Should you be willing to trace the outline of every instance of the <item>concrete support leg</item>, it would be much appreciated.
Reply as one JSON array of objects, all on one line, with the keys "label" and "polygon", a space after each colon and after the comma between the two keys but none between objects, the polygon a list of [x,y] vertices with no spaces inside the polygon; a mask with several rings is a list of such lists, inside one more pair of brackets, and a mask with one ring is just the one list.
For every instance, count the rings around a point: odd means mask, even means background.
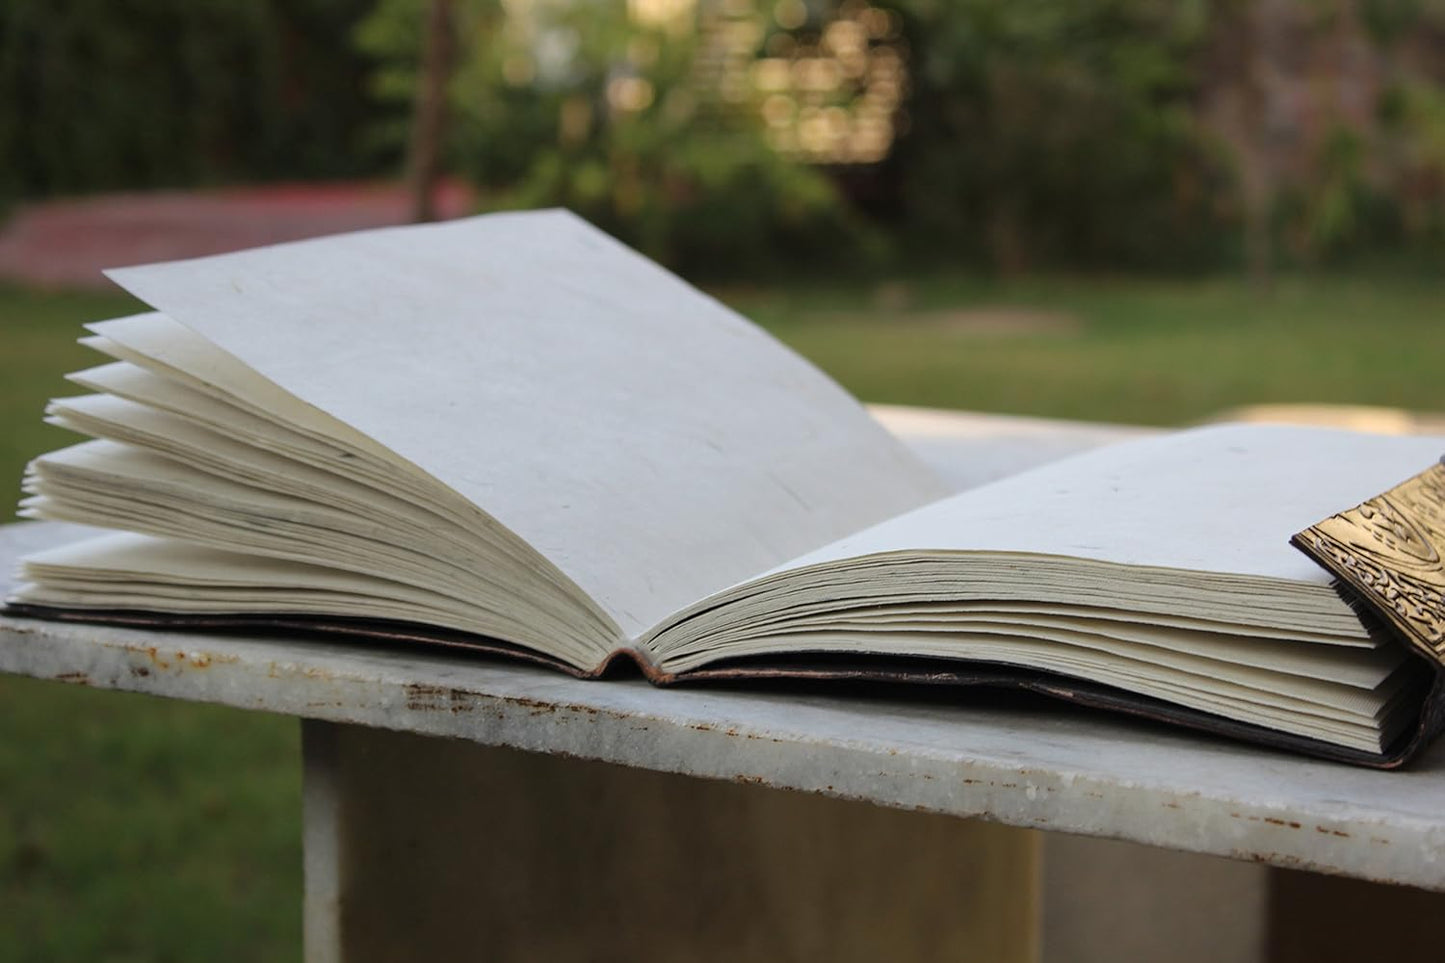
[{"label": "concrete support leg", "polygon": [[332,724],[302,720],[304,883],[303,936],[307,963],[341,963],[341,906],[340,893],[342,842],[339,831],[343,809],[338,786],[337,734],[339,727]]},{"label": "concrete support leg", "polygon": [[307,959],[314,963],[445,959],[530,960],[934,960],[1027,961],[1037,959],[1038,834],[975,821],[898,811],[745,785],[721,783],[379,730],[306,722]]},{"label": "concrete support leg", "polygon": [[1048,834],[1043,842],[1042,929],[1043,959],[1049,963],[1116,963],[1131,960],[1167,960],[1173,963],[1259,963],[1265,959],[1270,869],[1262,865],[1081,836]]},{"label": "concrete support leg", "polygon": [[1431,959],[1438,955],[1437,921],[1445,914],[1445,896],[1099,839],[1048,834],[784,792],[359,727],[305,721],[306,958],[312,963],[426,960],[861,960],[1098,963],[1126,960],[1347,963],[1376,958]]},{"label": "concrete support leg", "polygon": [[1440,958],[1439,921],[1445,917],[1445,894],[1106,840],[1050,834],[1043,841],[1042,958],[1047,963],[1116,963],[1121,960],[1168,960],[1172,963],[1227,961],[1234,963],[1359,963],[1363,960],[1424,960]]}]

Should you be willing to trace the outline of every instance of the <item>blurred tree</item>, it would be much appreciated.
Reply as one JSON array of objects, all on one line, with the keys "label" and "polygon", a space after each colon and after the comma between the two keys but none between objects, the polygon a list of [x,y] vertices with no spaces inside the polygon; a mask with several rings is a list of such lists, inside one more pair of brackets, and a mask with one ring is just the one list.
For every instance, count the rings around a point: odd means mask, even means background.
[{"label": "blurred tree", "polygon": [[903,0],[902,8],[913,55],[909,134],[899,144],[896,163],[908,225],[933,246],[944,241],[956,251],[988,258],[1001,271],[1012,272],[1046,260],[1091,264],[1148,265],[1201,259],[1213,237],[1209,199],[1215,170],[1194,126],[1192,58],[1206,35],[1206,6],[1200,1],[1122,0],[997,3],[992,0]]},{"label": "blurred tree", "polygon": [[[885,251],[1019,271],[1034,266],[1209,268],[1238,259],[1264,279],[1277,260],[1301,264],[1388,251],[1437,257],[1445,243],[1445,0],[646,0],[130,0],[7,0],[0,4],[0,197],[271,179],[368,175],[406,165],[421,203],[442,166],[477,182],[489,207],[564,203],[649,253],[696,273],[759,268],[780,261],[860,259]],[[422,70],[423,50],[442,50],[436,38],[454,42],[453,70]]]},{"label": "blurred tree", "polygon": [[[648,253],[694,272],[763,267],[780,257],[855,255],[865,240],[859,224],[849,218],[827,176],[781,155],[768,145],[752,90],[697,80],[718,59],[736,58],[735,46],[717,47],[718,37],[746,40],[745,69],[765,37],[762,19],[750,9],[706,9],[700,25],[690,4],[659,0],[600,0],[590,3],[465,0],[457,9],[458,60],[451,88],[450,166],[481,184],[490,207],[565,205]],[[380,61],[375,90],[401,109],[416,98],[418,0],[383,0],[357,33],[363,49]]]},{"label": "blurred tree", "polygon": [[420,222],[431,221],[436,217],[434,192],[441,172],[447,114],[447,102],[453,64],[455,43],[453,0],[429,0],[426,13],[426,26],[408,152],[407,176],[412,202],[412,220]]},{"label": "blurred tree", "polygon": [[1373,104],[1383,143],[1362,145],[1368,156],[1360,160],[1364,215],[1355,222],[1359,228],[1346,242],[1356,244],[1394,235],[1405,249],[1438,257],[1445,245],[1445,0],[1365,0],[1360,16],[1374,43],[1384,51],[1382,88]]},{"label": "blurred tree", "polygon": [[347,176],[375,171],[381,158],[360,142],[369,106],[363,85],[366,62],[347,45],[335,43],[368,8],[369,0],[82,0],[5,0],[0,5],[0,201],[9,197],[262,179]]},{"label": "blurred tree", "polygon": [[1280,57],[1289,54],[1289,43],[1297,37],[1288,16],[1299,8],[1288,0],[1224,0],[1215,4],[1202,71],[1200,117],[1204,128],[1221,140],[1233,169],[1243,230],[1242,243],[1247,271],[1257,291],[1269,289],[1274,269],[1273,223],[1280,186],[1286,177],[1284,144],[1291,139],[1287,120],[1275,106],[1271,81]]},{"label": "blurred tree", "polygon": [[1441,96],[1445,73],[1445,3],[1426,0],[1215,0],[1198,83],[1200,126],[1218,140],[1233,169],[1239,202],[1246,264],[1260,286],[1265,286],[1277,256],[1308,264],[1348,255],[1366,256],[1411,249],[1423,253],[1439,245],[1445,169],[1445,102]]}]

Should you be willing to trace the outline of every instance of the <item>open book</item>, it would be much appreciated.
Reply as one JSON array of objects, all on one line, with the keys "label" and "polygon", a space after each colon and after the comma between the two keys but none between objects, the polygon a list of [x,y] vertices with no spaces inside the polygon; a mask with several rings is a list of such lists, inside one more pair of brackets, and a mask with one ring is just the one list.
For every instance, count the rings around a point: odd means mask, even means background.
[{"label": "open book", "polygon": [[1372,496],[1436,461],[1442,442],[1291,428],[1215,427],[1118,444],[955,495],[832,381],[746,320],[568,213],[540,211],[372,231],[109,273],[157,311],[91,325],[84,343],[114,360],[70,376],[90,394],[53,401],[49,419],[96,439],[36,459],[27,477],[23,514],[122,530],[28,558],[10,606],[13,613],[141,624],[307,627],[504,651],[592,676],[625,652],[655,681],[777,675],[1010,684],[1362,763],[1391,764],[1416,746],[1435,673],[1336,591],[1328,574],[1288,544],[1292,533]]}]

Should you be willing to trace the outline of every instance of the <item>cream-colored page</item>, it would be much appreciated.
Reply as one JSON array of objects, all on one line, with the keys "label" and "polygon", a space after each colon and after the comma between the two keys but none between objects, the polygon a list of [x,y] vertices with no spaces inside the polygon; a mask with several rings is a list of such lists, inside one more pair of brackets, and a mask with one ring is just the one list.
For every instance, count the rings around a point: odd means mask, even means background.
[{"label": "cream-colored page", "polygon": [[230,353],[271,381],[407,459],[520,535],[599,603],[629,639],[688,604],[838,538],[944,495],[939,480],[833,382],[743,318],[567,212],[499,214],[428,226],[377,230],[199,259],[108,272],[121,286]]},{"label": "cream-colored page", "polygon": [[1445,450],[1445,438],[1376,435],[1325,429],[1261,425],[1225,425],[1196,429],[1109,446],[956,495],[895,518],[802,557],[784,568],[897,551],[1030,553],[1211,574],[1240,575],[1328,584],[1332,577],[1289,544],[1290,536],[1323,518],[1356,505],[1431,466]]}]

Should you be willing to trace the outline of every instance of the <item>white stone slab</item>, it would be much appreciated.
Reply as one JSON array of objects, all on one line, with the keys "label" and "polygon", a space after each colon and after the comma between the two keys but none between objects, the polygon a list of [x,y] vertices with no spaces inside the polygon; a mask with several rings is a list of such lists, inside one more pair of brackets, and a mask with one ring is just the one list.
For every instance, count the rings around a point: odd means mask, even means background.
[{"label": "white stone slab", "polygon": [[[654,688],[641,681],[580,682],[550,671],[451,654],[328,642],[148,632],[0,617],[0,671],[70,682],[614,762],[648,769],[762,784],[908,809],[981,817],[1012,825],[1095,835],[1445,891],[1445,742],[1404,773],[1379,773],[1302,759],[1035,700],[1016,704],[968,691],[913,699],[836,693]],[[961,488],[1136,433],[1141,429],[903,409],[874,410]],[[0,528],[0,592],[23,553],[84,534],[74,526],[23,524]]]},{"label": "white stone slab", "polygon": [[[609,761],[649,769],[763,784],[902,808],[986,818],[1013,825],[1083,833],[1445,890],[1445,744],[1406,773],[1379,773],[1311,761],[1032,700],[1021,707],[969,693],[915,700],[805,692],[654,688],[641,681],[582,682],[548,671],[459,655],[328,642],[151,632],[0,617],[0,671],[90,685]],[[0,528],[0,571],[10,572],[19,553],[76,536],[73,529],[47,523]]]}]

